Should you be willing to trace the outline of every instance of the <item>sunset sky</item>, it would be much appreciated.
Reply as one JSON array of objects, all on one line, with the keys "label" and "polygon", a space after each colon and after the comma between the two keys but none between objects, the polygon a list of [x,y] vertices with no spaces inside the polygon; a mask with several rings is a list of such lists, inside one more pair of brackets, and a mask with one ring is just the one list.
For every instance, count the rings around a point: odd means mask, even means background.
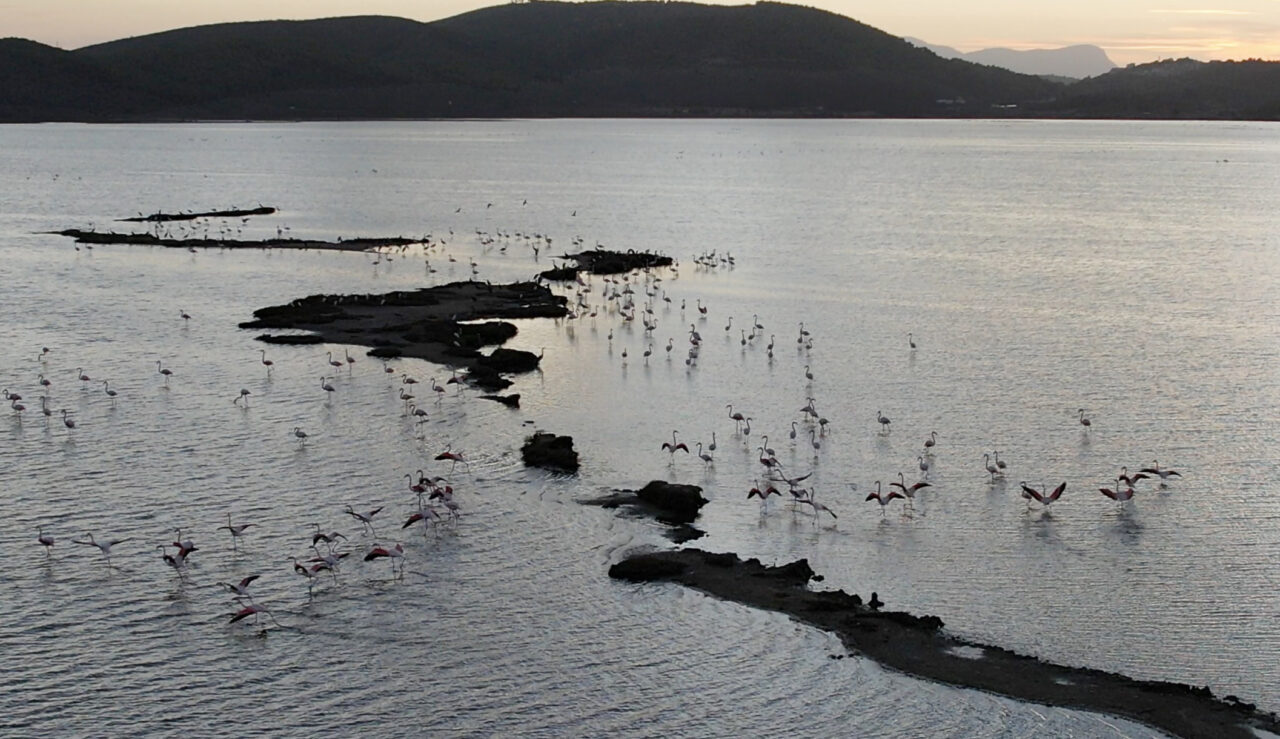
[{"label": "sunset sky", "polygon": [[[950,0],[807,0],[801,4],[826,9],[896,34],[969,51],[994,46],[1028,49],[1087,43],[1103,47],[1117,64],[1187,56],[1204,60],[1256,58],[1280,60],[1280,0],[983,0],[958,4]],[[391,15],[429,21],[504,2],[500,0],[111,0],[0,0],[0,34],[27,38],[68,49],[119,38],[187,26],[241,20],[296,19],[363,14]],[[726,0],[707,0],[716,4],[743,4]]]}]

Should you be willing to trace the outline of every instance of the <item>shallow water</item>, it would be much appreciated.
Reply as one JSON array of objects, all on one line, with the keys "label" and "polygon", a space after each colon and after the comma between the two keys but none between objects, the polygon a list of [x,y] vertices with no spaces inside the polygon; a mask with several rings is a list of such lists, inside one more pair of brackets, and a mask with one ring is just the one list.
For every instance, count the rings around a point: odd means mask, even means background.
[{"label": "shallow water", "polygon": [[[574,502],[607,489],[664,477],[705,487],[702,546],[781,562],[807,556],[830,586],[879,595],[892,607],[940,615],[955,632],[1058,661],[1202,685],[1280,710],[1280,680],[1270,657],[1280,643],[1276,470],[1280,153],[1275,126],[1248,124],[544,121],[461,123],[6,127],[0,209],[1,380],[29,409],[0,423],[4,444],[0,641],[16,659],[0,708],[7,730],[77,733],[355,729],[398,736],[431,728],[461,734],[747,733],[1008,735],[1150,733],[1132,724],[910,680],[858,659],[832,660],[837,640],[786,620],[671,587],[612,584],[603,570],[631,547],[663,544],[658,527]],[[524,321],[512,346],[546,352],[542,372],[519,378],[520,412],[450,390],[416,429],[396,395],[400,382],[357,348],[350,373],[324,363],[340,346],[268,347],[275,369],[268,378],[251,331],[236,328],[255,308],[314,293],[386,291],[458,279],[518,280],[543,269],[579,235],[587,246],[662,250],[682,263],[655,285],[653,338],[609,313],[572,322]],[[360,254],[219,252],[107,247],[75,251],[67,240],[32,232],[107,223],[138,211],[257,205],[279,205],[279,216],[225,224],[247,236],[431,235],[446,245],[386,260]],[[343,506],[377,508],[380,539],[406,542],[406,577],[393,582],[385,562],[346,562],[337,582],[318,580],[314,599],[291,569],[316,523],[371,544]],[[451,475],[464,513],[460,523],[427,537],[398,530],[411,505],[405,472],[449,473],[431,457],[450,443],[473,461]],[[764,432],[788,471],[805,472],[838,521],[746,502]],[[525,422],[574,437],[585,466],[579,478],[554,478],[519,465]],[[929,480],[910,517],[861,502],[876,480],[915,479],[924,437],[939,432]],[[224,620],[235,607],[215,583],[250,575],[278,621],[263,639]],[[1123,509],[1096,492],[1120,471],[1156,460],[1184,474],[1163,491],[1146,481]],[[198,544],[184,585],[154,551],[181,525]],[[689,444],[718,437],[713,465],[660,451],[674,428]],[[1026,509],[1018,481],[1069,488],[1050,513]],[[555,241],[536,258],[523,237],[483,245],[475,230],[547,234]],[[810,396],[830,423],[815,455],[799,410]],[[50,377],[51,408],[71,410],[75,430],[40,415],[37,372]],[[121,539],[109,570],[94,550],[69,543],[86,532]],[[392,364],[423,382],[450,372],[414,359]],[[990,484],[981,456],[999,448],[1009,480]],[[236,552],[222,526],[227,515],[254,524]],[[696,368],[684,365],[690,323],[705,339]],[[691,259],[714,248],[736,264],[699,269]],[[38,524],[60,540],[47,560],[33,538]],[[751,435],[736,433],[725,404],[753,417]],[[743,347],[740,332],[755,313],[764,334]],[[893,420],[889,434],[878,434],[877,410]],[[814,348],[795,342],[803,320]],[[174,370],[166,390],[155,361]],[[120,392],[112,405],[98,379]]]}]

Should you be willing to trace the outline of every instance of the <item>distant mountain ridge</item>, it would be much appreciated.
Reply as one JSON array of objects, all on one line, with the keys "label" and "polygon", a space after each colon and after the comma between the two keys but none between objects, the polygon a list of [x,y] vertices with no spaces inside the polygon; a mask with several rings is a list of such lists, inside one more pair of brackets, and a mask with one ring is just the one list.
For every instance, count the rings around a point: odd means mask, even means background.
[{"label": "distant mountain ridge", "polygon": [[1020,50],[998,47],[965,53],[948,46],[934,44],[908,37],[907,41],[917,46],[928,49],[939,56],[949,59],[961,59],[979,64],[996,66],[1023,74],[1064,77],[1078,79],[1104,74],[1117,67],[1102,48],[1094,45],[1074,45],[1060,48]]},{"label": "distant mountain ridge", "polygon": [[994,67],[947,59],[872,27],[826,11],[767,1],[744,6],[608,0],[578,3],[542,1],[494,6],[431,23],[379,16],[218,24],[175,30],[100,44],[69,52],[19,39],[0,39],[0,121],[302,120],[489,117],[787,116],[792,117],[872,116],[897,117],[1075,116],[1270,117],[1280,110],[1280,63],[1176,69],[1158,79],[1147,69],[1119,70],[1071,86]]}]

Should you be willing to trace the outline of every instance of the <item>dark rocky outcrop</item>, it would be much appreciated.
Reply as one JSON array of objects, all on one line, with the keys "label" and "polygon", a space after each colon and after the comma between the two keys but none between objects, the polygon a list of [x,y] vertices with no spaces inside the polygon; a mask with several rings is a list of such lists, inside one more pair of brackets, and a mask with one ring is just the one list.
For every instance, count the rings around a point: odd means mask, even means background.
[{"label": "dark rocky outcrop", "polygon": [[72,238],[78,243],[85,243],[93,245],[122,245],[155,246],[171,248],[232,249],[305,249],[351,251],[365,251],[383,247],[404,246],[421,243],[417,240],[400,237],[372,237],[333,241],[280,238],[249,240],[222,238],[175,238],[146,233],[105,232],[76,229],[67,229],[53,233]]},{"label": "dark rocky outcrop", "polygon": [[538,277],[550,281],[571,281],[582,271],[604,275],[619,274],[638,269],[671,266],[674,261],[669,257],[650,252],[637,252],[631,249],[625,252],[597,249],[561,257],[576,262],[576,267],[562,266],[543,271]]},{"label": "dark rocky outcrop", "polygon": [[579,468],[578,454],[573,448],[573,439],[568,436],[560,436],[545,432],[536,432],[526,439],[521,451],[525,466],[534,466],[565,473],[576,473]]},{"label": "dark rocky outcrop", "polygon": [[636,582],[670,580],[727,600],[788,614],[797,620],[837,634],[848,648],[906,674],[1035,702],[1124,716],[1182,737],[1237,737],[1244,739],[1256,736],[1251,727],[1280,734],[1280,719],[1232,696],[1218,700],[1207,687],[1157,681],[1139,681],[1116,673],[1060,665],[948,634],[940,617],[871,609],[859,596],[841,591],[811,591],[807,584],[819,580],[805,559],[772,568],[755,559],[743,560],[733,554],[687,549],[633,555],[610,567],[610,577]]},{"label": "dark rocky outcrop", "polygon": [[702,490],[699,486],[671,483],[654,479],[635,493],[638,501],[658,511],[665,519],[679,523],[689,523],[696,518],[701,507],[709,501],[701,495]]},{"label": "dark rocky outcrop", "polygon": [[159,212],[148,215],[117,219],[121,222],[163,222],[193,220],[201,218],[243,218],[251,216],[268,215],[274,214],[277,209],[273,207],[262,206],[250,209],[234,209],[217,211],[166,213]]},{"label": "dark rocky outcrop", "polygon": [[497,402],[510,408],[519,408],[521,395],[517,393],[505,396],[492,394],[479,395],[480,398]]},{"label": "dark rocky outcrop", "polygon": [[501,391],[513,384],[502,373],[529,371],[537,368],[540,356],[524,351],[499,348],[485,356],[479,349],[504,342],[515,336],[518,328],[508,321],[483,319],[562,317],[567,313],[565,297],[554,295],[547,286],[532,282],[499,285],[472,281],[382,294],[314,295],[254,311],[254,320],[240,324],[240,328],[299,329],[312,332],[313,339],[300,338],[295,335],[262,337],[264,341],[279,343],[323,342],[370,346],[369,355],[380,358],[415,357],[466,370],[466,383],[490,393]]}]

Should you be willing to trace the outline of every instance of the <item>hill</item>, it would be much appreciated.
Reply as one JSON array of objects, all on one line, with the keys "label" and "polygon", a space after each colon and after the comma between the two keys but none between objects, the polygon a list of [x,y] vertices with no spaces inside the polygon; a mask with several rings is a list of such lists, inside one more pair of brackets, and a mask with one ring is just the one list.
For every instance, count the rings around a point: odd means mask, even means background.
[{"label": "hill", "polygon": [[956,58],[975,63],[999,67],[1024,74],[1079,79],[1104,74],[1117,66],[1107,56],[1105,50],[1093,45],[1080,45],[1051,49],[1016,50],[999,47],[964,53],[951,47],[931,44],[916,39],[908,38],[911,43],[926,48],[944,58]]},{"label": "hill", "polygon": [[[125,121],[208,119],[340,119],[520,116],[882,116],[1093,115],[1116,104],[1104,87],[1070,95],[1070,109],[1060,105],[1065,86],[1048,80],[939,56],[855,20],[812,8],[768,2],[745,6],[711,6],[680,2],[605,1],[581,3],[539,1],[495,6],[431,23],[375,16],[208,25],[119,40],[68,52],[18,39],[0,40],[0,121],[52,120]],[[1210,110],[1192,105],[1198,92],[1179,89],[1178,115],[1269,110],[1253,101],[1252,90],[1224,91],[1206,99],[1231,102]],[[1252,74],[1235,76],[1233,84],[1252,85]]]},{"label": "hill", "polygon": [[1153,118],[1207,118],[1280,120],[1280,63],[1255,60],[1236,62],[1204,62],[1188,59],[1162,61],[1116,69],[1104,75],[1079,82],[1066,88],[1053,108],[1063,114],[1096,117]]}]

